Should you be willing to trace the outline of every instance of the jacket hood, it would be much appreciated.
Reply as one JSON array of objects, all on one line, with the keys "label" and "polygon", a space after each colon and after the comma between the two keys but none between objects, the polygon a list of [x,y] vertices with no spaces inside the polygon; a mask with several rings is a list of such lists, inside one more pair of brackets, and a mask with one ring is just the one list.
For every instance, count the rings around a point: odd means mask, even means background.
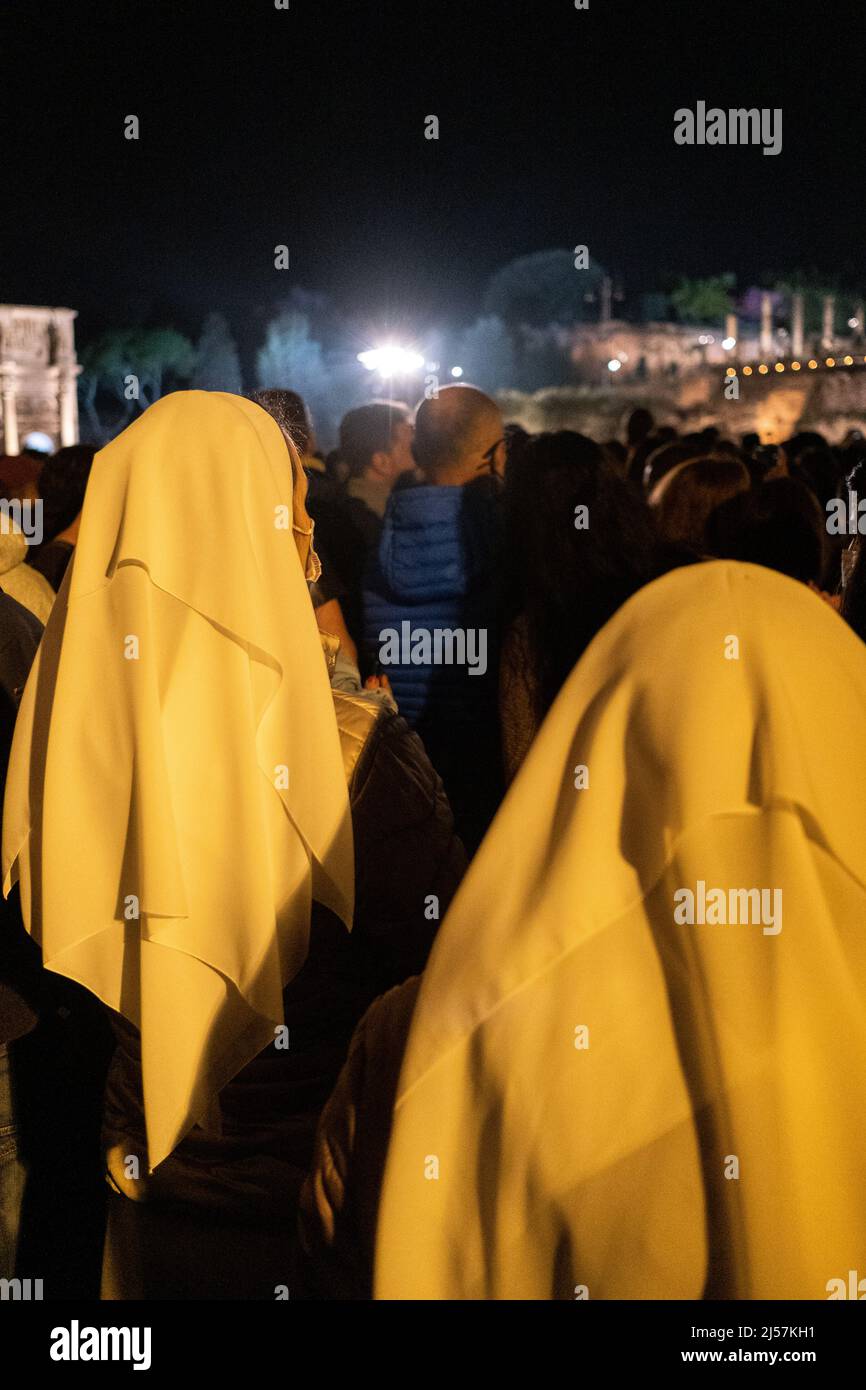
[{"label": "jacket hood", "polygon": [[24,562],[27,554],[27,542],[24,534],[7,523],[10,529],[0,528],[0,575],[5,574]]}]

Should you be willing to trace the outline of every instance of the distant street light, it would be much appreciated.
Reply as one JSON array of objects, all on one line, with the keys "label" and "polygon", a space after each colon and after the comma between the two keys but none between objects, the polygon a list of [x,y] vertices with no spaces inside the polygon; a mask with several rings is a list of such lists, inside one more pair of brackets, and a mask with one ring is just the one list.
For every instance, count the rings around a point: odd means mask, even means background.
[{"label": "distant street light", "polygon": [[736,346],[736,338],[729,336],[722,340],[722,348],[728,351],[732,349]]},{"label": "distant street light", "polygon": [[459,378],[463,376],[463,368],[460,366],[453,366],[451,369],[451,376],[455,378]]},{"label": "distant street light", "polygon": [[607,365],[609,372],[615,372],[621,369],[622,364],[620,360],[614,358],[608,361]]},{"label": "distant street light", "polygon": [[381,376],[386,378],[407,375],[417,371],[424,365],[424,357],[416,352],[392,343],[375,349],[371,349],[357,354],[357,358],[368,371],[378,371]]}]

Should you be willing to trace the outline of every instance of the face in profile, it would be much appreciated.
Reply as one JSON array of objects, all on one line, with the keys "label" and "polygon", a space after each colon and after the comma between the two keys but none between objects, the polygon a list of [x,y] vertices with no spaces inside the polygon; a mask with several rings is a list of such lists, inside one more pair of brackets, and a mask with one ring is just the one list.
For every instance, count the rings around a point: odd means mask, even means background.
[{"label": "face in profile", "polygon": [[321,566],[313,546],[314,523],[307,510],[306,503],[308,488],[308,479],[293,441],[286,432],[282,431],[287,448],[292,476],[292,519],[293,535],[305,577],[311,582],[317,579],[321,572]]},{"label": "face in profile", "polygon": [[395,423],[392,431],[391,446],[389,453],[392,477],[396,479],[404,473],[414,468],[415,463],[412,451],[412,444],[414,429],[411,423],[405,419]]}]

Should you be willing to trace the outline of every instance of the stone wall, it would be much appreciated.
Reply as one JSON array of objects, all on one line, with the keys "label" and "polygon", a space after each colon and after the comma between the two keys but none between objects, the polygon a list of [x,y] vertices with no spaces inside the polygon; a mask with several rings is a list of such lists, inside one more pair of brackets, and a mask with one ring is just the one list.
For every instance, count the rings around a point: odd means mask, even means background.
[{"label": "stone wall", "polygon": [[55,448],[78,441],[77,376],[79,371],[74,342],[75,310],[13,305],[0,305],[0,453],[18,454],[28,433],[39,430],[49,436]]},{"label": "stone wall", "polygon": [[517,422],[530,431],[575,429],[596,439],[624,438],[626,422],[631,411],[639,405],[652,410],[658,424],[670,424],[685,434],[713,424],[732,440],[754,430],[764,443],[779,443],[800,428],[818,430],[832,443],[840,442],[850,428],[866,429],[866,366],[829,369],[822,366],[814,371],[807,370],[737,377],[738,399],[726,398],[724,370],[709,368],[695,372],[679,382],[617,383],[608,387],[570,387],[550,389],[534,393],[506,392],[498,396],[507,420]]}]

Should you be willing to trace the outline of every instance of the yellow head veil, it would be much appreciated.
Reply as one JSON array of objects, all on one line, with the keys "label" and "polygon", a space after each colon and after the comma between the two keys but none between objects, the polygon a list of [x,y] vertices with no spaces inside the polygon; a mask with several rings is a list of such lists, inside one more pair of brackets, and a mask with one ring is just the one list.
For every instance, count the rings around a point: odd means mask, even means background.
[{"label": "yellow head veil", "polygon": [[[754,566],[715,562],[675,571],[636,595],[599,634],[567,681],[442,926],[423,982],[400,1082],[379,1223],[375,1292],[385,1298],[826,1298],[834,1280],[862,1267],[866,1245],[866,797],[866,647],[806,586]],[[782,897],[739,897],[757,888]]]},{"label": "yellow head veil", "polygon": [[268,1042],[283,1019],[281,991],[306,958],[312,897],[325,903],[350,925],[353,901],[353,849],[347,792],[325,664],[294,536],[292,460],[276,422],[250,401],[221,393],[183,392],[164,397],[95,457],[74,562],[55,605],[22,701],[8,773],[3,828],[4,891],[20,878],[23,914],[49,968],[77,980],[140,1028],[149,1163],[155,1168],[194,1123],[216,1124],[215,1095]]}]

